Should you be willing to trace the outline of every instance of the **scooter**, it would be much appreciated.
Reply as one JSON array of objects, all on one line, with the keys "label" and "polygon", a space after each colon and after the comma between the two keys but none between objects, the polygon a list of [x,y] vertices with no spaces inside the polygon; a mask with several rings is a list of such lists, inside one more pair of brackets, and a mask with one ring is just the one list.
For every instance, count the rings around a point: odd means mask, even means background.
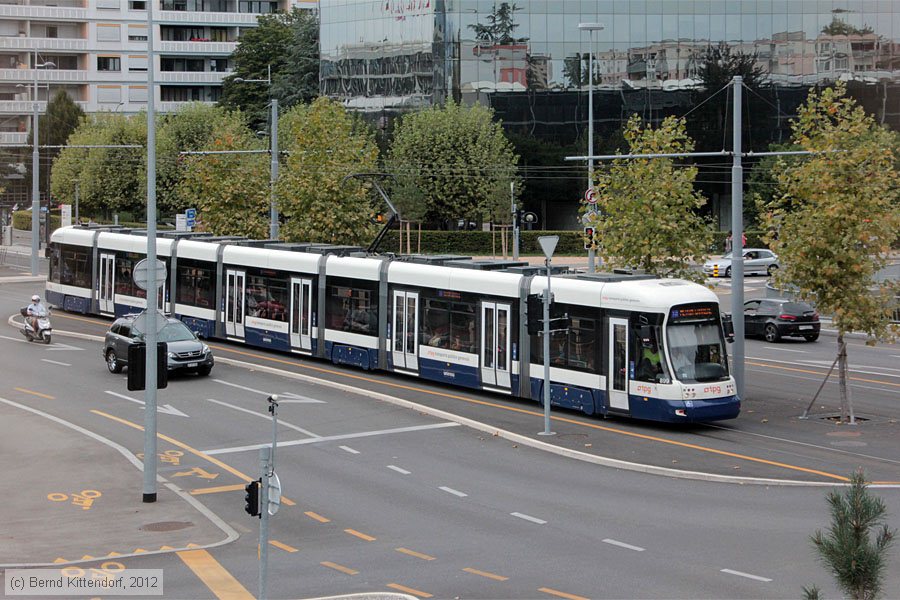
[{"label": "scooter", "polygon": [[37,322],[38,331],[36,333],[31,324],[31,316],[28,315],[27,308],[21,308],[20,313],[24,318],[24,326],[21,332],[29,341],[38,341],[46,344],[50,344],[51,340],[52,327],[49,318],[49,309],[46,314],[39,316]]}]

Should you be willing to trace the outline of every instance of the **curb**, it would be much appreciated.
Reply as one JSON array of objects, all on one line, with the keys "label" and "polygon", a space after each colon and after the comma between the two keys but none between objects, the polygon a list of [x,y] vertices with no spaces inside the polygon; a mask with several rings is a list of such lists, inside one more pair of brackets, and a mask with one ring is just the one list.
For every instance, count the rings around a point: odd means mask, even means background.
[{"label": "curb", "polygon": [[[790,487],[844,487],[850,484],[834,482],[816,482],[782,479],[742,477],[681,470],[614,459],[559,447],[532,438],[434,408],[378,392],[364,390],[354,386],[326,380],[265,365],[260,365],[235,359],[216,357],[216,361],[233,366],[264,372],[371,398],[413,410],[526,446],[585,462],[624,470],[674,478],[744,485],[756,485]],[[54,334],[92,341],[103,341],[102,337],[83,333],[55,330]],[[15,314],[8,319],[9,325],[15,325]],[[879,487],[900,488],[899,484]]]}]

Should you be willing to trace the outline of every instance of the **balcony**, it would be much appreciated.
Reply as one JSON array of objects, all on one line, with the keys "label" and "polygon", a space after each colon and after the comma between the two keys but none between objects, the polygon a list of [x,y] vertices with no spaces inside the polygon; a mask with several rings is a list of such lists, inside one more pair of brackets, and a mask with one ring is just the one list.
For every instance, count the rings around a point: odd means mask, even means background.
[{"label": "balcony", "polygon": [[28,132],[0,132],[0,145],[20,145],[24,146],[28,140]]},{"label": "balcony", "polygon": [[[33,104],[30,100],[19,100],[17,101],[0,101],[0,114],[5,115],[10,115],[33,114],[34,109]],[[47,102],[41,99],[38,103],[38,112],[42,114],[46,111]],[[83,101],[76,101],[76,104],[84,110],[87,108],[88,103]]]},{"label": "balcony", "polygon": [[156,43],[157,52],[172,54],[194,54],[202,56],[215,55],[219,55],[226,56],[232,54],[237,48],[237,42],[184,41],[164,41]]},{"label": "balcony", "polygon": [[68,51],[84,52],[88,50],[88,40],[75,38],[48,38],[22,37],[0,36],[0,49],[11,50]]},{"label": "balcony", "polygon": [[0,18],[19,19],[26,19],[62,21],[85,21],[88,17],[89,11],[85,8],[74,7],[38,6],[11,4],[0,4]]},{"label": "balcony", "polygon": [[224,78],[231,74],[228,72],[190,72],[168,71],[161,71],[156,73],[156,83],[161,84],[204,84],[221,85]]},{"label": "balcony", "polygon": [[67,82],[80,83],[87,81],[87,75],[86,71],[79,70],[37,69],[0,69],[0,81],[32,83],[35,79],[35,74],[39,82],[63,83]]},{"label": "balcony", "polygon": [[210,105],[214,105],[215,101],[163,101],[161,102],[157,102],[156,107],[158,112],[165,113],[174,113],[179,111],[183,107],[187,105],[199,103]]},{"label": "balcony", "polygon": [[258,14],[254,13],[220,12],[190,11],[160,11],[155,13],[155,21],[160,24],[172,24],[176,25],[188,23],[195,26],[204,25],[226,25],[248,27],[256,27]]}]

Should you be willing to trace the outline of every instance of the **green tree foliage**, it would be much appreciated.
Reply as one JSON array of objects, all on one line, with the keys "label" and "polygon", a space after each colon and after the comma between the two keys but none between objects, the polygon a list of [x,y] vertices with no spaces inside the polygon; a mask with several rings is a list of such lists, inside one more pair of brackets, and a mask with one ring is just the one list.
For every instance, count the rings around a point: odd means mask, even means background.
[{"label": "green tree foliage", "polygon": [[[745,231],[759,228],[764,220],[759,213],[779,194],[777,182],[775,178],[774,167],[781,160],[789,164],[803,159],[799,158],[772,156],[764,156],[753,165],[746,180],[746,188],[743,214]],[[802,149],[791,144],[771,144],[767,150],[773,152],[796,151]]]},{"label": "green tree foliage", "polygon": [[280,212],[285,222],[281,229],[282,238],[292,241],[307,241],[349,244],[368,244],[376,233],[372,221],[375,208],[372,204],[365,185],[355,179],[345,179],[346,175],[376,171],[378,152],[372,132],[358,116],[350,114],[339,104],[326,98],[319,98],[309,105],[297,104],[280,119],[279,138],[287,153],[279,177],[277,191]]},{"label": "green tree foliage", "polygon": [[826,25],[822,30],[822,34],[835,36],[840,35],[862,35],[874,33],[872,26],[866,26],[859,28],[842,21],[835,16],[830,24]]},{"label": "green tree foliage", "polygon": [[884,501],[869,492],[864,474],[861,470],[854,473],[848,487],[841,491],[833,491],[828,494],[827,499],[831,515],[831,525],[826,532],[817,531],[810,539],[822,562],[831,572],[839,588],[847,596],[856,600],[875,600],[881,593],[888,552],[897,534],[896,529],[890,529],[886,523],[887,511]]},{"label": "green tree foliage", "polygon": [[[240,235],[262,240],[268,237],[270,204],[268,155],[264,152],[257,154],[230,154],[188,155],[183,162],[183,172],[177,188],[181,206],[193,206],[197,208],[202,230],[211,232],[217,235]],[[264,143],[247,130],[240,119],[222,122],[220,127],[203,149],[213,151],[264,150]]]},{"label": "green tree foliage", "polygon": [[[658,276],[702,280],[703,274],[691,268],[690,263],[704,257],[712,239],[711,227],[695,212],[707,202],[693,187],[698,168],[691,166],[677,166],[671,158],[615,160],[610,168],[599,175],[596,189],[601,213],[597,213],[594,223],[602,244],[599,252],[608,266],[639,268]],[[632,154],[693,152],[693,141],[686,135],[684,119],[667,117],[657,129],[643,128],[640,118],[635,114],[628,123],[623,134]]]},{"label": "green tree foliage", "polygon": [[485,42],[492,44],[506,45],[525,41],[529,38],[514,38],[513,33],[519,26],[515,21],[515,13],[522,9],[514,3],[503,2],[494,6],[487,18],[487,24],[477,23],[468,26],[473,30],[478,41]]},{"label": "green tree foliage", "polygon": [[509,186],[512,181],[521,189],[515,171],[518,159],[500,124],[493,120],[493,111],[480,105],[465,107],[449,101],[444,107],[436,107],[405,115],[397,125],[388,166],[399,182],[394,189],[397,202],[408,211],[417,204],[424,203],[424,210],[417,209],[430,223],[441,224],[454,223],[459,219],[478,220],[483,217],[509,222]]},{"label": "green tree foliage", "polygon": [[180,108],[179,112],[161,117],[157,137],[157,196],[158,206],[161,213],[171,213],[180,212],[195,205],[178,191],[186,171],[181,168],[184,160],[180,152],[203,150],[212,146],[215,139],[225,132],[236,134],[246,128],[245,118],[243,114],[237,111],[231,112],[219,107],[201,103],[191,103]]},{"label": "green tree foliage", "polygon": [[[84,120],[68,138],[69,147],[63,149],[54,161],[51,179],[51,190],[54,197],[63,202],[74,204],[75,182],[79,183],[81,212],[85,214],[107,215],[124,211],[141,213],[146,204],[146,115],[142,114],[130,117],[116,113],[98,113]],[[82,148],[70,147],[88,145],[100,146],[131,145],[140,146],[136,148]]]},{"label": "green tree foliage", "polygon": [[772,249],[780,255],[782,267],[776,278],[776,284],[796,287],[799,298],[815,304],[821,312],[831,315],[838,334],[842,415],[845,419],[850,402],[846,386],[846,347],[843,336],[850,331],[866,332],[874,340],[891,338],[896,330],[889,327],[888,312],[898,282],[878,284],[874,276],[886,263],[900,231],[900,191],[893,134],[878,126],[847,94],[842,83],[833,88],[811,93],[793,125],[793,142],[803,149],[820,153],[801,161],[779,161],[775,168],[780,194],[766,206],[768,226],[778,234],[771,241]]},{"label": "green tree foliage", "polygon": [[[286,109],[297,102],[313,99],[318,93],[318,60],[309,60],[318,56],[318,35],[317,16],[295,7],[290,12],[263,15],[258,18],[258,26],[244,31],[232,56],[234,67],[233,73],[223,80],[223,91],[220,105],[231,110],[238,109],[247,114],[253,127],[258,127],[266,122],[267,114],[266,106],[273,92]],[[271,87],[265,83],[235,82],[239,78],[246,80],[266,80],[271,69]]]},{"label": "green tree foliage", "polygon": [[[84,112],[68,95],[65,91],[59,90],[48,103],[45,113],[39,117],[39,136],[38,140],[40,146],[61,146],[66,144],[68,138],[77,127],[84,117]],[[61,149],[51,148],[40,148],[40,156],[42,168],[40,185],[41,189],[49,189],[49,184],[51,177],[51,169],[46,168],[59,153]],[[28,147],[33,145],[33,132],[29,132],[27,142]],[[31,180],[30,168],[26,182],[30,190]]]}]

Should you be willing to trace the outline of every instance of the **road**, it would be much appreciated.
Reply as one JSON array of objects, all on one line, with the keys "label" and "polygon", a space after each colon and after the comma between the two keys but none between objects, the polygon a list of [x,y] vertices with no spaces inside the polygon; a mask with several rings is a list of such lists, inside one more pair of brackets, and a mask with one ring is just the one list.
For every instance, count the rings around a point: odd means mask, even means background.
[{"label": "road", "polygon": [[[160,475],[188,492],[226,525],[220,532],[204,523],[202,516],[138,519],[135,529],[156,525],[186,544],[212,546],[233,529],[240,537],[220,546],[141,556],[123,545],[132,533],[114,527],[132,521],[122,508],[140,510],[141,473],[116,454],[96,455],[89,438],[72,448],[54,442],[56,434],[20,436],[19,443],[33,446],[32,454],[3,453],[56,471],[25,488],[32,497],[15,497],[24,510],[3,509],[8,529],[30,532],[19,552],[43,553],[46,562],[106,556],[107,568],[164,568],[166,597],[246,597],[257,592],[256,521],[243,512],[243,484],[258,473],[257,447],[272,439],[265,396],[280,393],[277,468],[288,500],[271,522],[269,597],[313,597],[364,591],[386,591],[438,598],[765,598],[797,597],[803,585],[818,584],[828,598],[839,595],[811,551],[808,535],[827,525],[826,487],[745,485],[657,476],[575,460],[465,426],[432,412],[441,408],[536,437],[540,410],[522,402],[434,387],[215,342],[216,356],[250,363],[249,368],[220,361],[209,378],[175,377],[159,395]],[[897,380],[890,367],[895,347],[850,350],[868,363],[853,375],[859,413],[878,417],[849,432],[823,420],[798,421],[794,408],[806,402],[797,387],[812,386],[833,344],[825,336],[819,343],[775,345],[749,341],[751,395],[741,419],[720,427],[676,428],[583,418],[573,413],[560,413],[554,423],[564,448],[620,455],[635,462],[647,459],[673,468],[687,463],[719,473],[757,470],[766,476],[827,481],[828,477],[739,458],[779,455],[781,464],[842,474],[848,465],[866,463],[892,478],[897,442],[890,421]],[[0,426],[9,427],[26,415],[46,428],[60,426],[24,408],[50,415],[139,454],[143,448],[141,395],[125,391],[124,377],[107,373],[95,340],[58,337],[50,347],[27,343],[9,326],[0,336],[4,358]],[[132,491],[116,508],[98,500],[89,511],[47,499],[67,474],[69,489],[103,488],[104,497],[114,497],[117,486]],[[54,327],[102,333],[108,321],[56,313]],[[0,289],[0,310],[11,315],[29,287],[14,283]],[[715,449],[717,444],[739,451],[727,455],[667,444],[648,437]],[[376,399],[375,394],[389,394],[422,404],[419,411]],[[895,524],[900,505],[896,490],[882,490]],[[55,525],[41,545],[36,532],[42,519]],[[900,575],[893,569],[884,589],[900,589]],[[0,562],[10,564],[9,543],[2,542]],[[179,511],[179,504],[166,498],[161,509]],[[834,390],[828,385],[822,405],[832,401]]]}]

